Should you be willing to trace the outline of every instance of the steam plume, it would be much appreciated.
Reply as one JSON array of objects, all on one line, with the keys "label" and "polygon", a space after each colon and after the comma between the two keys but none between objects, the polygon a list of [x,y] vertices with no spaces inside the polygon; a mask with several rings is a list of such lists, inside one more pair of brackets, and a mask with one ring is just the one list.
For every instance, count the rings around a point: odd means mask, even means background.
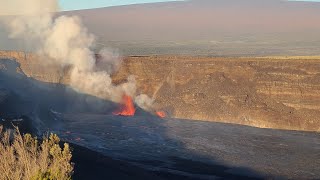
[{"label": "steam plume", "polygon": [[95,39],[94,35],[89,33],[86,27],[84,27],[80,18],[73,16],[62,16],[54,18],[52,13],[58,11],[58,4],[57,0],[0,0],[0,15],[17,15],[8,21],[4,22],[10,33],[8,37],[18,39],[27,39],[38,46],[34,47],[38,53],[51,59],[62,67],[71,66],[72,68],[70,85],[78,91],[114,101],[115,102],[120,102],[123,94],[126,94],[132,97],[136,97],[137,102],[142,108],[147,109],[151,106],[152,100],[146,95],[141,96],[136,94],[136,82],[134,76],[129,76],[126,83],[115,86],[112,82],[110,74],[117,70],[121,62],[121,59],[118,53],[107,49],[100,50],[100,62],[96,62],[95,53],[91,50],[94,47]]}]

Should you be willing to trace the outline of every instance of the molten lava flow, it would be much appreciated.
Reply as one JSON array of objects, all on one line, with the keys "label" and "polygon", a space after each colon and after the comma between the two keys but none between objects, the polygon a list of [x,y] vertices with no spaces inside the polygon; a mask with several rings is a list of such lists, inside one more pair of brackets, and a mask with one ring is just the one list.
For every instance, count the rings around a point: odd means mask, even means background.
[{"label": "molten lava flow", "polygon": [[162,111],[157,111],[156,114],[158,116],[161,118],[165,118],[166,117],[166,113]]},{"label": "molten lava flow", "polygon": [[136,109],[135,109],[133,101],[131,97],[127,95],[124,94],[122,98],[122,104],[119,109],[112,113],[115,115],[128,116],[134,116]]}]

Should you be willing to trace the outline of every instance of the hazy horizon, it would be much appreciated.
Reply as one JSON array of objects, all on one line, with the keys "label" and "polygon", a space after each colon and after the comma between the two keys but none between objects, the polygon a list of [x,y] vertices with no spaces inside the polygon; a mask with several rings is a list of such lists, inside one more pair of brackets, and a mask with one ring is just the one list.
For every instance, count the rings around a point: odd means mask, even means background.
[{"label": "hazy horizon", "polygon": [[316,2],[302,2],[274,0],[193,0],[190,1],[184,1],[129,5],[123,6],[64,12],[58,14],[75,15],[80,16],[89,31],[96,35],[98,42],[98,46],[109,46],[118,48],[126,54],[160,54],[173,53],[177,51],[177,54],[196,53],[193,49],[198,48],[202,51],[215,51],[209,54],[218,55],[240,54],[255,54],[278,55],[311,55],[318,54],[320,45],[320,12],[320,3]]}]

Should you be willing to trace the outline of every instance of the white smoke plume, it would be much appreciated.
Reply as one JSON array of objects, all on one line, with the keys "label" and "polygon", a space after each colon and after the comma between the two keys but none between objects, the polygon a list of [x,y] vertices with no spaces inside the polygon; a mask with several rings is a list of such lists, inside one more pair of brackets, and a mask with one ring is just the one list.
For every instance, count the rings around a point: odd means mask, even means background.
[{"label": "white smoke plume", "polygon": [[96,61],[95,53],[90,49],[93,49],[95,42],[95,36],[89,33],[87,29],[82,23],[80,18],[73,16],[61,16],[54,19],[53,12],[59,11],[58,0],[0,0],[0,15],[16,15],[5,23],[8,29],[10,38],[21,39],[27,39],[37,45],[36,50],[39,54],[48,57],[58,64],[62,67],[71,66],[72,68],[70,85],[78,91],[117,102],[120,102],[123,94],[124,93],[135,98],[138,105],[145,109],[149,109],[153,101],[145,95],[141,96],[136,94],[136,82],[133,76],[128,77],[128,82],[115,86],[112,82],[110,74],[115,72],[120,67],[121,59],[118,52],[108,49],[104,49],[100,51],[100,58]]},{"label": "white smoke plume", "polygon": [[1,5],[0,8],[0,15],[34,15],[45,14],[55,12],[59,10],[59,4],[57,0],[0,0]]},{"label": "white smoke plume", "polygon": [[135,102],[138,106],[147,111],[149,111],[153,109],[154,99],[153,99],[148,96],[144,94],[141,94],[135,97]]}]

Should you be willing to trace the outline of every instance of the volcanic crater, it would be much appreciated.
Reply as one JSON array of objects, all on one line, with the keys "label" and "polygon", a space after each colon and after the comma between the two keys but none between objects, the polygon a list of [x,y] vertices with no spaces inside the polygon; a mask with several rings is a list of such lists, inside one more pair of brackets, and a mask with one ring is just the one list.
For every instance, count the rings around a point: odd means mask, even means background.
[{"label": "volcanic crater", "polygon": [[[167,115],[174,118],[200,120],[239,124],[265,128],[311,131],[320,131],[319,117],[320,113],[320,85],[320,64],[318,60],[304,59],[251,58],[195,57],[171,56],[135,56],[125,58],[121,67],[112,77],[115,84],[123,83],[129,75],[134,75],[137,82],[138,91],[146,94],[155,99],[155,107],[159,112],[152,113],[161,116]],[[10,51],[0,51],[0,57],[7,59],[15,59],[20,65],[16,72],[24,73],[29,77],[42,82],[67,85],[70,81],[70,74],[67,68],[62,71],[57,67],[42,63],[41,57],[29,53]],[[2,98],[6,97],[4,90]]]},{"label": "volcanic crater", "polygon": [[[70,68],[62,68],[49,63],[48,59],[35,54],[13,51],[0,51],[0,117],[8,123],[12,122],[19,123],[26,127],[32,127],[35,133],[40,134],[49,130],[58,134],[63,140],[88,148],[105,156],[124,161],[142,169],[146,169],[159,177],[169,177],[196,179],[228,178],[233,179],[287,178],[292,179],[314,179],[319,176],[320,140],[319,136],[320,124],[319,118],[320,112],[320,85],[320,61],[311,59],[243,58],[164,56],[140,56],[126,57],[118,71],[111,75],[114,84],[119,84],[126,81],[129,75],[135,76],[138,93],[143,93],[155,99],[153,110],[148,112],[138,107],[130,96],[124,95],[120,104],[88,94],[80,93],[69,86],[70,82]],[[100,178],[102,173],[91,168],[93,177]],[[76,168],[76,178],[82,173]],[[80,168],[85,166],[76,158]]]}]

